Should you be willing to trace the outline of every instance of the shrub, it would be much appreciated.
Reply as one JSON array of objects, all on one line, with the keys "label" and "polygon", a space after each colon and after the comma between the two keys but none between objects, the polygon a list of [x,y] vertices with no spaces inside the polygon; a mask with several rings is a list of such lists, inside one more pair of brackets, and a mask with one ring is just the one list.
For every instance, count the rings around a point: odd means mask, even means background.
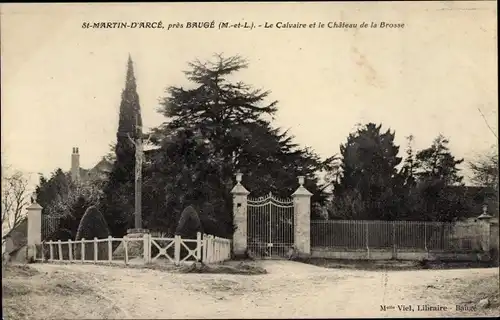
[{"label": "shrub", "polygon": [[188,206],[182,211],[175,233],[176,235],[180,235],[183,238],[191,239],[195,239],[197,232],[202,232],[202,227],[198,213],[193,206]]},{"label": "shrub", "polygon": [[[80,222],[76,237],[76,242],[82,239],[86,239],[90,240],[95,238],[102,239],[107,238],[110,234],[107,224],[104,218],[97,208],[92,206],[87,209]],[[98,243],[98,259],[101,260],[107,259],[108,253],[107,242]],[[85,249],[85,260],[94,260],[94,245],[86,242]],[[75,254],[76,259],[80,259],[81,255],[80,251],[76,249]]]}]

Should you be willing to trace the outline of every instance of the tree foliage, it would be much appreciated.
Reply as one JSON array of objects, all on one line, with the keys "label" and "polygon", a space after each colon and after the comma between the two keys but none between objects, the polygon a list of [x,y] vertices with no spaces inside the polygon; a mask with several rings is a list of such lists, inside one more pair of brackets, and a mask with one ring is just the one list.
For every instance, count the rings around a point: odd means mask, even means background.
[{"label": "tree foliage", "polygon": [[416,153],[416,167],[417,187],[418,195],[420,200],[414,206],[416,212],[412,215],[414,219],[420,219],[440,221],[450,221],[458,219],[465,215],[468,211],[467,202],[463,194],[454,192],[455,187],[462,187],[463,176],[460,175],[458,166],[465,160],[455,158],[450,151],[448,145],[449,141],[442,135],[438,135],[434,140],[431,146]]},{"label": "tree foliage", "polygon": [[62,216],[67,214],[67,206],[68,208],[71,186],[71,179],[68,173],[64,172],[59,168],[52,172],[48,179],[40,174],[39,179],[39,183],[36,188],[37,202],[43,207],[42,212],[44,215],[57,216]]},{"label": "tree foliage", "polygon": [[451,221],[459,219],[470,213],[472,204],[463,185],[459,167],[464,159],[456,159],[449,150],[448,141],[444,136],[438,135],[430,147],[416,152],[413,147],[414,136],[407,137],[408,144],[404,161],[398,156],[399,147],[394,144],[395,133],[389,131],[381,132],[381,125],[369,123],[349,135],[346,143],[341,146],[341,154],[340,177],[334,181],[334,202],[331,217],[339,219],[396,220],[414,220]]},{"label": "tree foliage", "polygon": [[[95,239],[93,238],[102,239],[107,238],[110,234],[108,226],[103,216],[95,206],[92,206],[87,209],[80,222],[75,240],[78,241],[82,239]],[[98,244],[98,259],[107,259],[108,250],[107,243],[102,242]],[[85,248],[85,260],[94,260],[94,247],[87,245]],[[77,249],[77,257],[79,253]]]},{"label": "tree foliage", "polygon": [[468,163],[469,167],[472,172],[472,176],[471,179],[474,184],[478,186],[483,186],[491,188],[498,192],[499,177],[498,156],[497,150],[491,150],[490,152],[483,155],[473,160]]},{"label": "tree foliage", "polygon": [[235,79],[235,74],[248,66],[247,61],[239,56],[227,57],[216,55],[214,61],[201,62],[195,61],[189,64],[190,69],[184,73],[192,83],[192,88],[171,87],[166,90],[166,96],[161,99],[160,113],[169,118],[167,122],[153,130],[153,141],[159,148],[155,153],[145,173],[145,203],[147,214],[146,223],[174,232],[181,210],[194,201],[198,207],[207,202],[214,208],[215,218],[219,227],[216,235],[231,237],[233,230],[231,196],[230,191],[234,184],[234,174],[238,171],[244,172],[244,183],[254,196],[259,196],[272,192],[281,197],[289,196],[298,185],[296,176],[305,175],[307,179],[306,187],[315,194],[313,201],[324,201],[324,195],[320,192],[315,173],[323,165],[318,156],[309,149],[299,147],[288,133],[272,126],[270,122],[277,110],[277,101],[266,102],[271,92],[257,89]]},{"label": "tree foliage", "polygon": [[[64,229],[66,233],[58,233],[54,235],[50,235],[51,239],[56,237],[56,240],[65,240],[67,233],[71,234],[71,239],[75,239],[77,230],[81,219],[87,208],[93,205],[98,205],[100,197],[102,196],[102,186],[103,182],[97,180],[93,180],[81,182],[73,182],[69,173],[65,173],[60,169],[56,169],[48,179],[41,175],[38,185],[36,189],[37,201],[42,207],[42,216],[59,217],[59,228]],[[57,239],[58,235],[64,235],[62,239]]]},{"label": "tree foliage", "polygon": [[187,206],[182,212],[176,230],[175,234],[180,236],[184,238],[188,238],[191,239],[196,238],[196,232],[202,232],[202,227],[200,219],[197,210],[192,206]]},{"label": "tree foliage", "polygon": [[394,133],[389,130],[381,133],[381,126],[370,122],[349,135],[345,144],[340,147],[342,159],[341,168],[342,174],[338,182],[334,186],[335,199],[339,201],[340,209],[353,218],[358,219],[389,220],[395,217],[398,211],[397,196],[394,191],[398,174],[397,166],[401,163],[402,158],[397,156],[399,149],[394,143]]},{"label": "tree foliage", "polygon": [[472,175],[471,179],[474,185],[486,188],[487,190],[484,195],[484,204],[486,204],[490,213],[498,217],[499,211],[498,209],[499,205],[499,178],[498,155],[497,150],[491,150],[491,151],[469,162],[469,167],[472,172]]},{"label": "tree foliage", "polygon": [[7,235],[10,231],[14,229],[23,222],[26,216],[25,210],[27,205],[29,204],[28,181],[22,172],[6,167],[2,167],[2,174],[2,234]]}]

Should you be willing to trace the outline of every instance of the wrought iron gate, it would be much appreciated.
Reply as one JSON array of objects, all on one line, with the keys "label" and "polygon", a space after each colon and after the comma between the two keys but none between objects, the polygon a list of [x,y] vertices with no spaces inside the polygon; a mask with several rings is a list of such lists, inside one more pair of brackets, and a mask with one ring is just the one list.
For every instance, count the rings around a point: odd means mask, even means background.
[{"label": "wrought iron gate", "polygon": [[275,198],[271,193],[268,196],[254,199],[249,198],[247,204],[247,217],[248,221],[247,226],[247,245],[251,254],[259,258],[275,258],[286,257],[294,245],[294,205],[292,199],[281,199]]}]

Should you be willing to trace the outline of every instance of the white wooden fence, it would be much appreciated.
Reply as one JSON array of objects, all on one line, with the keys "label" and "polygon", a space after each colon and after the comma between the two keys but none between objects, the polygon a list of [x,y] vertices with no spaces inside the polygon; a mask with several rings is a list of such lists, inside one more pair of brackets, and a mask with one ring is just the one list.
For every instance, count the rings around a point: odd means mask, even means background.
[{"label": "white wooden fence", "polygon": [[[123,263],[127,265],[136,262],[148,264],[163,260],[168,263],[182,264],[200,261],[213,264],[229,260],[231,256],[231,240],[198,233],[196,239],[184,239],[178,236],[172,238],[164,237],[156,237],[146,233],[142,238],[132,237],[115,238],[111,237],[100,239],[95,238],[91,240],[84,239],[77,241],[48,241],[34,247],[36,261],[58,262],[105,263]],[[138,253],[134,248],[140,248]]]}]

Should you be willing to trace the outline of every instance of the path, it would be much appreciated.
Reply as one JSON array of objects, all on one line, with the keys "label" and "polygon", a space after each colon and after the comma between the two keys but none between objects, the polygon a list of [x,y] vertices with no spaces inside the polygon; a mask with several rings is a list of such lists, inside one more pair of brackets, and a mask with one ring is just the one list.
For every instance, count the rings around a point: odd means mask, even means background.
[{"label": "path", "polygon": [[262,261],[269,274],[254,276],[212,274],[186,274],[170,273],[154,270],[85,265],[36,265],[37,269],[47,272],[65,272],[95,287],[120,311],[117,317],[136,318],[218,318],[335,317],[429,317],[457,315],[470,316],[475,314],[428,311],[401,312],[397,309],[380,311],[381,305],[396,305],[411,304],[415,310],[417,304],[443,305],[455,309],[455,302],[446,297],[447,285],[458,279],[471,279],[481,274],[498,274],[498,269],[425,270],[413,271],[371,271],[328,269],[290,261]]}]

